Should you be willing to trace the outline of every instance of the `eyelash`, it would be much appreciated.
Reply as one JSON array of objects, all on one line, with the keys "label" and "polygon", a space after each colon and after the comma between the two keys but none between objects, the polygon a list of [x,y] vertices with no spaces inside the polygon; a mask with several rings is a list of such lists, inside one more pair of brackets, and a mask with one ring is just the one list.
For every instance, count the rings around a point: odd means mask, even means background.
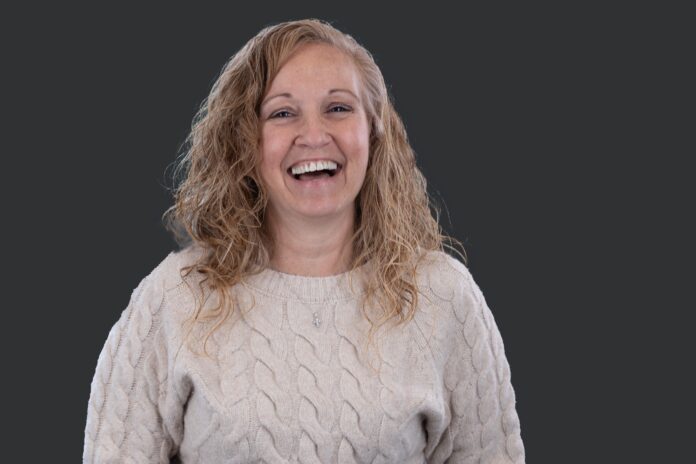
[{"label": "eyelash", "polygon": [[[350,112],[351,108],[345,105],[336,105],[329,109],[331,110],[337,108],[342,108],[347,111],[339,111],[342,112]],[[276,118],[278,117],[278,114],[286,113],[290,113],[289,112],[288,110],[279,110],[271,115],[270,117],[269,115],[269,119]],[[280,118],[283,119],[285,118]]]}]

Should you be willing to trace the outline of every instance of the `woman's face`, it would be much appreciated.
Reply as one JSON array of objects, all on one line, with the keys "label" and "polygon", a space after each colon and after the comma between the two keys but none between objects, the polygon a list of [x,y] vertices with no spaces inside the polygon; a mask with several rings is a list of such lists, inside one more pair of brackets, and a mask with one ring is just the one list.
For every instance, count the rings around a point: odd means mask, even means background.
[{"label": "woman's face", "polygon": [[[369,145],[369,125],[363,102],[359,75],[349,58],[333,47],[325,44],[305,44],[292,55],[281,68],[265,95],[260,108],[261,136],[261,162],[260,173],[269,193],[269,212],[272,218],[295,220],[300,219],[334,218],[354,213],[355,201],[364,181],[368,159]],[[340,168],[331,176],[323,173],[319,178],[305,174],[298,180],[289,168],[303,165],[307,160],[325,160],[335,162]]]}]

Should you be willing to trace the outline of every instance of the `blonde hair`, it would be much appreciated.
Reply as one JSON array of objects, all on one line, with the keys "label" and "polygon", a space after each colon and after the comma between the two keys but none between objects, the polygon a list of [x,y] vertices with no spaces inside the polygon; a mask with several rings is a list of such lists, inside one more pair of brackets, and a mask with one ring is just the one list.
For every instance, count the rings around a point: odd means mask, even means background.
[{"label": "blonde hair", "polygon": [[[461,246],[463,254],[447,243],[466,262],[466,252],[458,240],[442,233],[437,219],[432,216],[425,179],[418,167],[403,124],[392,103],[381,72],[370,53],[354,39],[323,20],[307,19],[285,22],[266,27],[250,40],[227,62],[195,117],[184,151],[176,167],[174,178],[182,178],[174,193],[175,203],[164,214],[167,229],[172,230],[179,245],[195,243],[204,247],[206,253],[200,261],[182,270],[187,275],[194,269],[206,276],[199,284],[201,291],[204,281],[221,296],[219,305],[204,312],[202,303],[185,323],[191,329],[196,322],[218,320],[205,337],[204,348],[208,338],[229,316],[235,307],[226,302],[235,299],[226,292],[245,278],[268,267],[272,248],[271,236],[265,225],[264,216],[268,200],[258,169],[260,136],[259,105],[270,84],[287,58],[302,45],[308,43],[325,43],[345,52],[353,61],[362,79],[362,98],[370,123],[369,159],[363,185],[356,199],[356,220],[352,238],[353,250],[351,270],[369,261],[374,272],[365,282],[362,304],[362,312],[371,325],[367,339],[371,343],[376,330],[390,319],[399,324],[411,321],[419,304],[415,270],[426,251],[443,250],[447,241]],[[364,307],[375,299],[378,304],[370,315]]]}]

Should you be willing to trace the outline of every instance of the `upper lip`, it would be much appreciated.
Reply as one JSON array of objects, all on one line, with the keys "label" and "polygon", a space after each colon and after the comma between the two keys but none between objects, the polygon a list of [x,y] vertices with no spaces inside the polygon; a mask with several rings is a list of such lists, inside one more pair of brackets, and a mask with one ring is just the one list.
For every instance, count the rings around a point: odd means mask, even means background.
[{"label": "upper lip", "polygon": [[288,171],[290,171],[292,167],[302,163],[310,162],[327,161],[331,161],[335,162],[340,168],[342,165],[342,163],[330,157],[318,157],[314,158],[310,158],[306,159],[298,160],[289,165]]}]

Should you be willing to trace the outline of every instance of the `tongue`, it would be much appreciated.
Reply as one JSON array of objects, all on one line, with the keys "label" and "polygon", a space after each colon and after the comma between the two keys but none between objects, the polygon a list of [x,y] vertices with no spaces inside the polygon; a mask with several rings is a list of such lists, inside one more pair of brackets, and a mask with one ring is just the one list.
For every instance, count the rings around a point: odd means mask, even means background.
[{"label": "tongue", "polygon": [[315,172],[305,173],[300,175],[300,180],[306,180],[314,178],[323,177],[329,177],[329,174],[325,172],[319,171],[313,171]]}]

